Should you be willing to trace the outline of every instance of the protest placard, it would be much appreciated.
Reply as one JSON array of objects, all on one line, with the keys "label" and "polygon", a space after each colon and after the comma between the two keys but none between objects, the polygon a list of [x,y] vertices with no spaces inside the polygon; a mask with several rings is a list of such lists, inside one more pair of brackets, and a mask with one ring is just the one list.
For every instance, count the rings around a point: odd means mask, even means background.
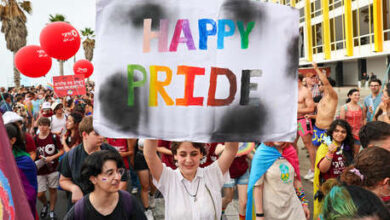
[{"label": "protest placard", "polygon": [[75,75],[55,76],[53,78],[53,86],[55,94],[59,97],[70,96],[84,95],[86,94],[86,90],[84,76],[83,74],[79,74]]},{"label": "protest placard", "polygon": [[94,128],[101,134],[108,137],[147,137],[171,140],[184,140],[204,142],[225,141],[249,141],[264,140],[292,141],[296,134],[297,93],[298,41],[298,10],[287,6],[243,0],[212,1],[208,0],[124,1],[117,0],[107,1],[97,1],[97,42],[95,51],[96,89],[94,119]]}]

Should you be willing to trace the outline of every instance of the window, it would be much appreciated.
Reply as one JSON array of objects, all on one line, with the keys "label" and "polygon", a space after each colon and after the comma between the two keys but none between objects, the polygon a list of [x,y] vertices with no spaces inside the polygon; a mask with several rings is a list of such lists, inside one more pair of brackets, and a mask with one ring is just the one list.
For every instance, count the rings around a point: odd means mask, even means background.
[{"label": "window", "polygon": [[344,26],[343,23],[343,15],[330,19],[330,28],[331,46],[331,50],[337,50],[345,48]]},{"label": "window", "polygon": [[373,43],[373,6],[371,3],[371,5],[363,7],[358,10],[359,18],[359,25],[358,29],[360,30],[360,34],[359,32],[358,35],[360,38],[360,45],[364,45],[368,44]]},{"label": "window", "polygon": [[312,27],[312,31],[313,53],[315,54],[324,52],[323,51],[322,34],[322,23],[318,23],[320,24],[313,25]]},{"label": "window", "polygon": [[387,40],[390,40],[390,0],[383,0],[383,22],[384,38],[385,42]]}]

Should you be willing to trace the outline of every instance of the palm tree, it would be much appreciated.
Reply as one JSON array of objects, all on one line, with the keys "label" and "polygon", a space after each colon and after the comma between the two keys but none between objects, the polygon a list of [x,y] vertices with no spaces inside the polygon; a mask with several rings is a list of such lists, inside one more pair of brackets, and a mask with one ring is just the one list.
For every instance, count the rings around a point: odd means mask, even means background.
[{"label": "palm tree", "polygon": [[[26,12],[30,14],[32,10],[30,1],[5,0],[1,0],[0,5],[0,20],[2,23],[1,32],[5,34],[6,45],[9,50],[13,53],[14,57],[18,50],[26,45],[27,31],[26,24],[27,18],[24,12]],[[20,86],[20,72],[16,68],[14,62],[14,82],[16,87],[19,88]]]},{"label": "palm tree", "polygon": [[[64,22],[69,23],[66,19],[64,15],[60,14],[55,14],[54,16],[50,14],[49,17],[49,21],[52,22]],[[60,74],[60,76],[63,76],[64,74],[64,69],[63,65],[66,60],[58,60],[59,64]]]},{"label": "palm tree", "polygon": [[86,28],[83,30],[81,30],[82,36],[86,37],[86,38],[83,42],[83,47],[85,54],[85,58],[90,61],[92,61],[93,57],[93,53],[95,45],[95,40],[93,39],[91,39],[95,37],[94,32],[91,28]]}]

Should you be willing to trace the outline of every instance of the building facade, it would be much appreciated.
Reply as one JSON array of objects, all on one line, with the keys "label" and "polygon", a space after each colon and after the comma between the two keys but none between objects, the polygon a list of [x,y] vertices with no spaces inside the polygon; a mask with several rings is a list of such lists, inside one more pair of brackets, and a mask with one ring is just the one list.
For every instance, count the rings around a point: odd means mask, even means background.
[{"label": "building facade", "polygon": [[386,79],[387,67],[390,62],[390,0],[269,0],[275,3],[278,3],[297,8],[300,14],[300,44],[299,49],[300,59],[299,61],[300,67],[305,67],[314,61],[321,65],[331,68],[331,77],[336,80],[338,86],[356,86],[361,78],[364,71],[368,74],[373,73],[380,79]]}]

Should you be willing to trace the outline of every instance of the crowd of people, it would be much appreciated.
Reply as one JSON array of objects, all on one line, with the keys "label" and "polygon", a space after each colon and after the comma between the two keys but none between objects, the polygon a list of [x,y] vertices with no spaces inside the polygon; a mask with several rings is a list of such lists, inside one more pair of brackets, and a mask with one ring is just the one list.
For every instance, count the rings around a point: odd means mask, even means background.
[{"label": "crowd of people", "polygon": [[[389,106],[390,84],[383,85],[378,78],[373,78],[368,82],[371,93],[361,104],[359,89],[352,89],[348,92],[346,104],[338,108],[339,97],[327,76],[313,63],[314,72],[305,76],[298,74],[297,138],[295,142],[273,142],[253,143],[256,147],[251,151],[244,154],[239,154],[239,146],[247,143],[228,142],[224,143],[173,142],[166,140],[122,139],[103,137],[93,128],[94,85],[88,82],[86,95],[74,97],[57,97],[52,90],[42,87],[1,89],[0,110],[32,214],[37,219],[58,219],[55,212],[58,190],[66,191],[68,212],[63,219],[153,219],[154,198],[158,193],[163,196],[165,204],[165,219],[208,219],[213,220],[226,219],[225,211],[237,190],[239,209],[239,219],[281,219],[302,220],[311,218],[315,220],[342,219],[390,219],[390,129]],[[301,178],[297,144],[300,136],[307,152],[310,166],[308,173]],[[314,204],[311,208],[301,181],[313,181]],[[37,199],[42,205],[42,210],[36,210]],[[139,195],[139,200],[133,195]]]}]

